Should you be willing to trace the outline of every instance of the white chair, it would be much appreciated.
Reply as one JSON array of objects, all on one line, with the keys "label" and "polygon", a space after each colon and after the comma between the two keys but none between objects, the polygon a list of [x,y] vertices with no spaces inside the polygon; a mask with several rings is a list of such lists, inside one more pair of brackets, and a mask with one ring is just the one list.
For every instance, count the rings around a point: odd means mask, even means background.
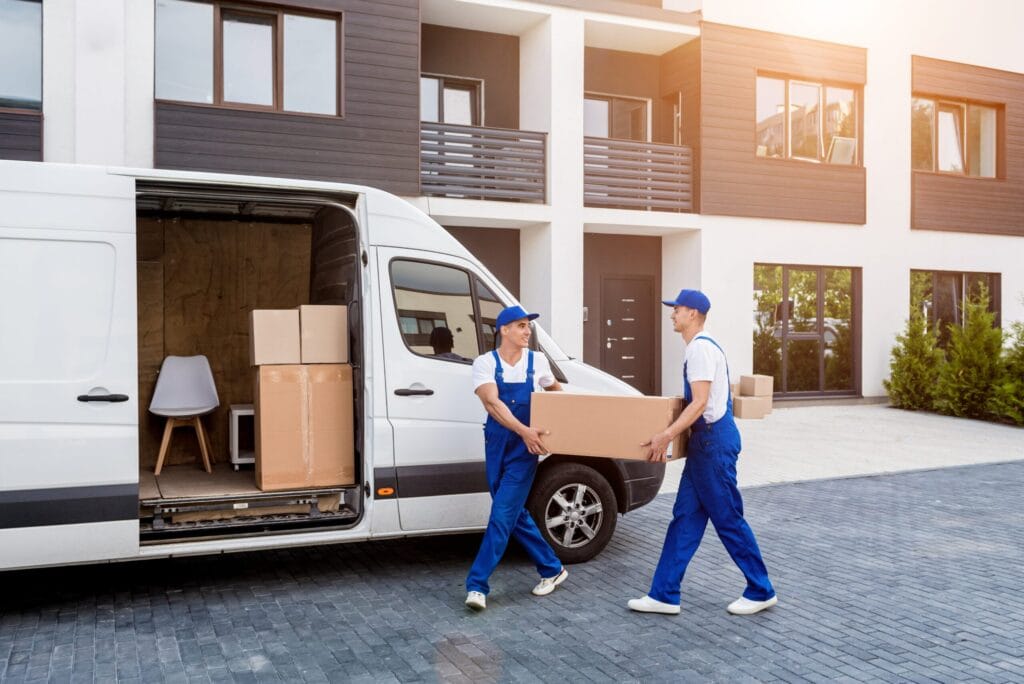
[{"label": "white chair", "polygon": [[213,411],[219,406],[219,399],[208,359],[202,355],[187,357],[167,356],[162,365],[149,409],[152,414],[167,417],[164,433],[155,469],[155,475],[160,475],[174,428],[191,425],[196,431],[205,470],[212,474],[211,458],[212,450],[208,435],[204,429],[200,417]]}]

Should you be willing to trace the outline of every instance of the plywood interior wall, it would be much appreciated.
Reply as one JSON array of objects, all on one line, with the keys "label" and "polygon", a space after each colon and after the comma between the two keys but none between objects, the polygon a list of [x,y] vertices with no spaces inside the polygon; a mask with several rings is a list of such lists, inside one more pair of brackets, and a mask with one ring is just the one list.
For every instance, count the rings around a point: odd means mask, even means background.
[{"label": "plywood interior wall", "polygon": [[[202,419],[210,434],[216,461],[229,461],[228,412],[231,404],[252,404],[253,372],[249,365],[249,312],[256,308],[290,308],[309,302],[311,227],[307,225],[178,218],[140,218],[138,222],[138,305],[140,465],[145,469],[154,467],[165,420],[148,412],[161,363],[169,355],[186,356],[203,354],[209,359],[220,400],[220,408]],[[177,428],[167,464],[196,462],[200,450],[193,430]]]}]

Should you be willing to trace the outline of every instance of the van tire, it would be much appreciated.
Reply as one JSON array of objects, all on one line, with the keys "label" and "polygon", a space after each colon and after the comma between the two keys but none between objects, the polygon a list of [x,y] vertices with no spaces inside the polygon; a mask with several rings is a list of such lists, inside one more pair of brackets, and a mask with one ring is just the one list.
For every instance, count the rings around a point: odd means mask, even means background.
[{"label": "van tire", "polygon": [[[617,522],[618,508],[614,490],[607,480],[596,469],[577,463],[555,463],[541,469],[527,503],[527,507],[543,536],[563,563],[570,564],[586,562],[600,553],[610,541]],[[558,522],[557,526],[549,528],[548,521]],[[583,498],[578,504],[576,498]],[[569,544],[564,543],[568,536]]]}]

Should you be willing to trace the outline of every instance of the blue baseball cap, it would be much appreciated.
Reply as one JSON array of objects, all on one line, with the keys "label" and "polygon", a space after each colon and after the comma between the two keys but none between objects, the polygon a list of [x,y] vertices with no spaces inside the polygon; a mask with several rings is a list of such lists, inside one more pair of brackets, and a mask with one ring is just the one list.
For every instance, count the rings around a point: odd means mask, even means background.
[{"label": "blue baseball cap", "polygon": [[702,314],[706,314],[710,308],[710,301],[704,293],[698,290],[690,289],[682,289],[675,300],[663,300],[663,304],[667,306],[684,306],[696,310]]},{"label": "blue baseball cap", "polygon": [[534,320],[539,317],[539,314],[526,312],[522,307],[517,305],[505,308],[498,315],[496,321],[496,327],[500,328],[513,322],[522,319]]}]

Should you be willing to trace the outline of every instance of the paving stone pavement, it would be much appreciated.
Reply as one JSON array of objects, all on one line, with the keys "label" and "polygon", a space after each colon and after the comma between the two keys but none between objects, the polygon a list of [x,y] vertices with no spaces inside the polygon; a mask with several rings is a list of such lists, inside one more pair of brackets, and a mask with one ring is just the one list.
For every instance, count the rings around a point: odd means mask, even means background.
[{"label": "paving stone pavement", "polygon": [[463,580],[479,540],[478,534],[0,574],[0,681],[309,681],[394,682],[765,681],[1024,682],[1024,605],[1019,598],[1020,568],[1024,567],[1024,462],[878,476],[768,486],[744,490],[748,518],[759,539],[781,604],[755,617],[732,617],[723,608],[743,590],[742,578],[710,529],[683,583],[683,614],[673,617],[629,613],[624,602],[645,592],[659,551],[673,496],[665,496],[621,519],[611,545],[593,562],[571,567],[569,581],[547,598],[530,596],[536,573],[522,552],[512,551],[494,576],[488,610],[476,615],[463,607]]}]

